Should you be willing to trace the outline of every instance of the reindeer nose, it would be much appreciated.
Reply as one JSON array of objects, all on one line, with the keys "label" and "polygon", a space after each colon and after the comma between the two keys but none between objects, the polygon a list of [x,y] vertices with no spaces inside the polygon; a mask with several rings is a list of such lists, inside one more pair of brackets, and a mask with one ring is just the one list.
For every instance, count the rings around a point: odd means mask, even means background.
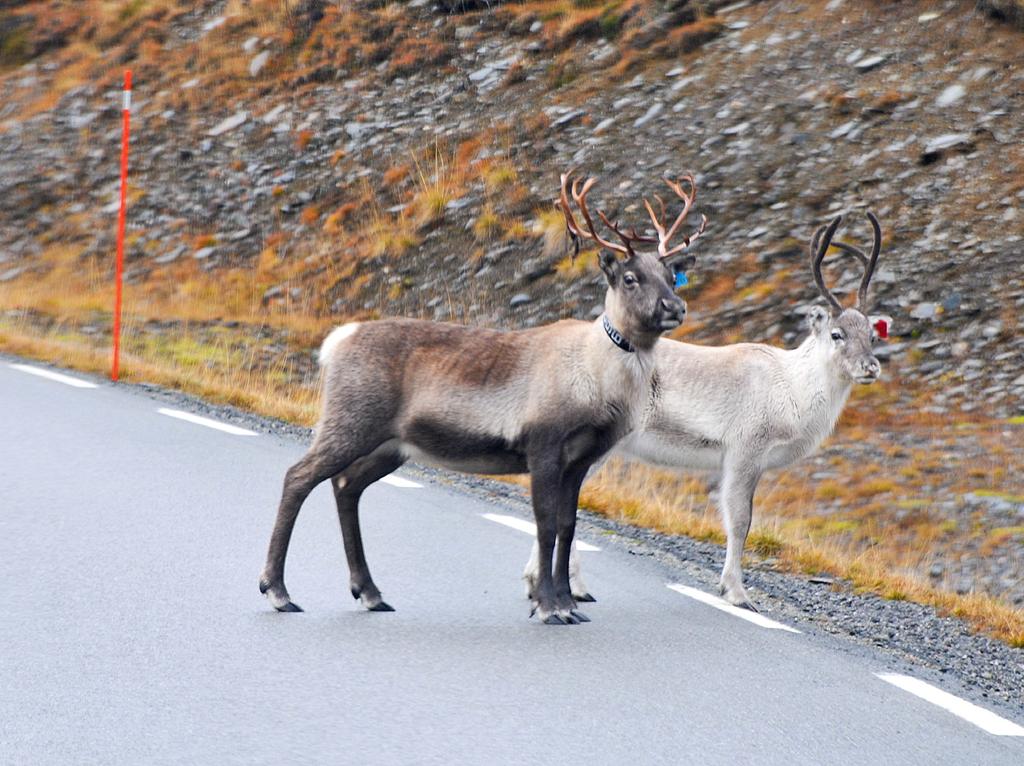
[{"label": "reindeer nose", "polygon": [[671,299],[665,298],[660,299],[660,304],[663,311],[669,316],[673,316],[681,320],[686,315],[686,306],[685,302],[675,297]]}]

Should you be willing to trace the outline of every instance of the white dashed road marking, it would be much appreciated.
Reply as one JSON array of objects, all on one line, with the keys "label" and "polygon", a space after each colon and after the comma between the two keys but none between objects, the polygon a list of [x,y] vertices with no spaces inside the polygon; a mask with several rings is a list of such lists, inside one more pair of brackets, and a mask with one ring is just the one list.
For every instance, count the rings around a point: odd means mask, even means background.
[{"label": "white dashed road marking", "polygon": [[257,436],[255,432],[242,428],[192,414],[187,412],[165,408],[160,408],[156,411],[160,414],[231,434],[242,436]]},{"label": "white dashed road marking", "polygon": [[379,481],[393,486],[403,488],[421,488],[424,486],[418,483],[392,474],[384,477]]},{"label": "white dashed road marking", "polygon": [[875,673],[877,677],[946,710],[994,735],[1024,737],[1024,728],[985,709],[913,677],[891,673]]},{"label": "white dashed road marking", "polygon": [[[500,514],[484,513],[483,518],[506,526],[536,537],[536,524],[513,516]],[[577,540],[576,544],[579,551],[593,552],[602,550],[599,547]]]},{"label": "white dashed road marking", "polygon": [[734,616],[768,629],[780,630],[800,634],[799,630],[772,620],[758,613],[735,606],[721,599],[694,588],[679,584],[667,584],[668,588]]},{"label": "white dashed road marking", "polygon": [[20,364],[10,364],[11,368],[30,374],[44,378],[77,388],[98,388],[97,384],[84,380],[48,370],[43,368]]}]

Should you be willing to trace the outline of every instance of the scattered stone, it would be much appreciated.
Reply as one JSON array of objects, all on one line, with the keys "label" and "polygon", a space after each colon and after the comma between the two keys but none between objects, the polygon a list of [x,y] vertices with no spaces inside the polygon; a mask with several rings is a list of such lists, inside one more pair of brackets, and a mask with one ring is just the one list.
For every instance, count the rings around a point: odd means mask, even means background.
[{"label": "scattered stone", "polygon": [[565,127],[577,121],[587,113],[581,109],[576,109],[568,112],[552,122],[552,127],[560,129]]},{"label": "scattered stone", "polygon": [[256,77],[261,72],[268,62],[270,58],[270,51],[264,50],[258,54],[250,61],[249,68],[249,73],[251,77]]},{"label": "scattered stone", "polygon": [[207,246],[200,249],[193,253],[193,257],[197,260],[203,260],[208,258],[213,255],[216,251],[216,247],[211,246]]},{"label": "scattered stone", "polygon": [[920,303],[911,311],[910,316],[915,319],[930,320],[935,318],[937,314],[937,305],[934,303]]},{"label": "scattered stone", "polygon": [[451,211],[457,211],[467,207],[472,204],[473,200],[471,197],[463,197],[448,201],[445,206],[445,209]]},{"label": "scattered stone", "polygon": [[153,263],[160,264],[172,263],[187,251],[187,247],[184,245],[180,245],[167,253],[166,253],[155,258]]},{"label": "scattered stone", "polygon": [[511,308],[516,308],[530,303],[534,300],[528,293],[518,293],[511,298],[509,304]]},{"label": "scattered stone", "polygon": [[841,125],[829,133],[829,138],[836,139],[847,135],[857,125],[857,121],[849,121]]},{"label": "scattered stone", "polygon": [[664,104],[661,102],[655,102],[643,115],[634,122],[634,127],[638,128],[643,126],[659,115],[664,110]]},{"label": "scattered stone", "polygon": [[952,148],[963,149],[970,149],[974,147],[971,135],[964,133],[952,133],[938,136],[927,141],[921,155],[921,160],[926,163],[937,159],[945,151]]},{"label": "scattered stone", "polygon": [[223,25],[227,18],[223,16],[218,16],[203,24],[201,28],[202,32],[207,33]]},{"label": "scattered stone", "polygon": [[207,135],[215,137],[222,135],[235,129],[243,124],[248,120],[249,112],[241,111],[225,119],[213,128],[208,131]]},{"label": "scattered stone", "polygon": [[271,301],[276,298],[284,296],[285,288],[281,285],[276,285],[267,289],[264,293],[261,300],[263,305],[267,305]]},{"label": "scattered stone", "polygon": [[961,84],[954,84],[944,89],[936,100],[936,106],[942,108],[950,106],[961,100],[966,94],[966,90]]},{"label": "scattered stone", "polygon": [[867,72],[877,68],[886,62],[886,56],[882,55],[875,55],[860,60],[855,63],[854,66],[859,72]]},{"label": "scattered stone", "polygon": [[85,114],[72,116],[69,121],[69,124],[72,129],[79,130],[91,124],[98,116],[98,112],[90,112]]}]

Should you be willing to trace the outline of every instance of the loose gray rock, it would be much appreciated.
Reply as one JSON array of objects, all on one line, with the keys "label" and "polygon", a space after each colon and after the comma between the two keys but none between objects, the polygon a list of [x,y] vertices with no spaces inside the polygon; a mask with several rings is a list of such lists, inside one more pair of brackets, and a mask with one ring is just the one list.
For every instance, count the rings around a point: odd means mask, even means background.
[{"label": "loose gray rock", "polygon": [[509,304],[511,308],[516,308],[530,303],[534,300],[528,293],[519,293],[512,297]]},{"label": "loose gray rock", "polygon": [[952,133],[938,136],[927,141],[923,151],[923,156],[934,155],[946,150],[956,147],[967,147],[972,145],[971,136],[965,133]]},{"label": "loose gray rock", "polygon": [[920,303],[911,311],[910,316],[916,319],[929,320],[934,319],[937,314],[937,305],[934,303]]},{"label": "loose gray rock", "polygon": [[225,119],[213,128],[208,131],[207,135],[214,137],[222,135],[235,129],[245,123],[249,117],[249,112],[243,111],[235,114]]},{"label": "loose gray rock", "polygon": [[660,102],[656,102],[639,118],[634,123],[634,127],[641,127],[648,123],[660,114],[664,108],[664,103]]},{"label": "loose gray rock", "polygon": [[859,72],[867,72],[877,68],[886,62],[886,56],[882,55],[875,55],[860,60],[855,63],[854,66]]},{"label": "loose gray rock", "polygon": [[251,77],[256,77],[261,72],[268,62],[270,57],[270,52],[265,50],[258,54],[250,61],[249,68],[249,73]]},{"label": "loose gray rock", "polygon": [[961,84],[955,84],[944,89],[935,102],[937,107],[948,107],[960,101],[966,94],[966,90]]}]

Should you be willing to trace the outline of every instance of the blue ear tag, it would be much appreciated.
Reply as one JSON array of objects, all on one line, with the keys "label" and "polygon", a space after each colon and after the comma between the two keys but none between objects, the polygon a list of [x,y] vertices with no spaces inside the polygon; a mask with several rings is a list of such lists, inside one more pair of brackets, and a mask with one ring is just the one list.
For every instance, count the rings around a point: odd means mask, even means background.
[{"label": "blue ear tag", "polygon": [[676,271],[675,274],[675,289],[688,285],[688,278],[686,272],[682,271]]}]

